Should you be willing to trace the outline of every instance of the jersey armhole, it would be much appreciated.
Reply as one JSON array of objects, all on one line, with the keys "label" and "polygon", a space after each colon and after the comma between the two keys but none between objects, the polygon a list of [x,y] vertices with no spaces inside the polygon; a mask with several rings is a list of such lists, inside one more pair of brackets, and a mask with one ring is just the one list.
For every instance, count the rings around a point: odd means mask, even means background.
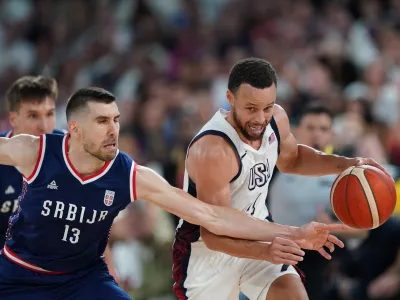
[{"label": "jersey armhole", "polygon": [[132,163],[132,167],[131,165],[129,180],[130,180],[129,184],[130,188],[130,192],[131,202],[133,202],[137,200],[136,187],[136,177],[137,165],[133,160]]},{"label": "jersey armhole", "polygon": [[39,147],[38,156],[36,161],[35,166],[31,174],[27,177],[23,174],[23,177],[25,181],[29,184],[31,184],[37,177],[40,171],[41,167],[43,163],[46,145],[46,135],[44,134],[39,136]]},{"label": "jersey armhole", "polygon": [[278,156],[280,153],[280,135],[278,127],[274,117],[273,116],[270,122],[271,127],[273,130],[276,136],[276,137],[278,144]]}]

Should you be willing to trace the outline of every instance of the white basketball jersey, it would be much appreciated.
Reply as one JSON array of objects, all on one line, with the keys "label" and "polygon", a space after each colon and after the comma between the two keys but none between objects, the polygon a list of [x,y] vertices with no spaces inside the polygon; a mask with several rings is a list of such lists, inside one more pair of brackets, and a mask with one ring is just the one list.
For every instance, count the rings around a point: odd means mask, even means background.
[{"label": "white basketball jersey", "polygon": [[[231,207],[243,211],[252,216],[259,219],[271,221],[266,203],[268,188],[279,153],[279,142],[280,138],[276,123],[273,117],[270,123],[266,128],[262,142],[261,147],[257,150],[242,141],[234,128],[230,125],[226,119],[228,112],[221,109],[208,121],[194,138],[189,146],[202,137],[206,135],[216,135],[224,138],[236,151],[240,161],[239,172],[232,180],[230,184],[231,192]],[[177,229],[176,238],[182,238],[189,242],[193,242],[199,239],[199,232],[197,232],[197,227],[181,220]],[[196,198],[196,190],[195,183],[190,179],[185,169],[184,186],[184,190]]]}]

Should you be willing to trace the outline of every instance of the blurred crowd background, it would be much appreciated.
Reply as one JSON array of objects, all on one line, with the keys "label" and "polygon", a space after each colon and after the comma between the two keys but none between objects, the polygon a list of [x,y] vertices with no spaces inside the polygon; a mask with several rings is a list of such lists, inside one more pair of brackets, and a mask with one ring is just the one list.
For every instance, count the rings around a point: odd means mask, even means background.
[{"label": "blurred crowd background", "polygon": [[[279,76],[277,103],[286,109],[293,127],[293,132],[302,143],[318,146],[324,151],[352,156],[370,157],[387,166],[397,181],[400,164],[400,0],[394,0],[108,0],[0,0],[0,93],[4,94],[9,85],[20,76],[31,74],[51,76],[57,79],[60,91],[57,101],[57,128],[66,128],[65,107],[68,98],[76,89],[91,85],[103,87],[116,94],[122,115],[120,148],[134,157],[139,163],[149,166],[161,174],[174,186],[181,187],[186,147],[193,136],[218,108],[228,108],[225,96],[230,68],[240,59],[252,56],[263,58],[271,62]],[[400,239],[395,223],[399,210],[398,206],[395,214],[384,228],[346,237],[347,251],[339,251],[330,264],[310,254],[311,267],[305,265],[311,300],[328,299],[380,299],[382,290],[393,298],[400,288],[400,272],[388,272],[400,261],[397,250]],[[110,242],[113,248],[113,256],[124,288],[130,291],[133,299],[173,299],[171,272],[171,246],[176,223],[175,217],[139,200],[127,208],[114,226]],[[276,174],[271,187],[269,201],[275,221],[297,225],[314,220],[334,221],[329,209],[329,190],[333,178],[298,178]],[[318,103],[332,110],[333,118],[317,118],[303,122],[306,115],[303,109],[311,103]],[[7,109],[2,104],[0,112],[0,130],[9,130]],[[298,187],[296,195],[282,193],[290,185]],[[381,285],[391,279],[391,287]]]}]

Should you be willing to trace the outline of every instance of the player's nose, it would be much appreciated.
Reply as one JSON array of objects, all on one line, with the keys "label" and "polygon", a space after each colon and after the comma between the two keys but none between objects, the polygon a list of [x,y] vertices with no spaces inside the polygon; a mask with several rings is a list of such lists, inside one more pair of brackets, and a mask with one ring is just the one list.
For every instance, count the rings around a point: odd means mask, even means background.
[{"label": "player's nose", "polygon": [[42,134],[49,133],[51,132],[50,127],[51,126],[48,126],[47,122],[43,120],[40,120],[37,125],[37,132],[39,135]]},{"label": "player's nose", "polygon": [[109,135],[113,136],[117,136],[118,134],[119,128],[118,124],[112,123],[109,129]]},{"label": "player's nose", "polygon": [[267,118],[267,117],[263,111],[260,111],[255,117],[254,122],[261,125],[265,123]]}]

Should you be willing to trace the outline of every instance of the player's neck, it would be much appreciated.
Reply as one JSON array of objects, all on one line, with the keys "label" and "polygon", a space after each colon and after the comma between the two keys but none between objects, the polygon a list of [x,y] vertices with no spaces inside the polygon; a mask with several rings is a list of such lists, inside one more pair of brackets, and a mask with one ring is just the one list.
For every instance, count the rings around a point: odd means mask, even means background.
[{"label": "player's neck", "polygon": [[70,161],[78,173],[82,176],[89,176],[96,173],[101,170],[105,166],[105,162],[95,157],[84,150],[83,147],[71,138],[70,138],[68,142],[68,156]]}]

